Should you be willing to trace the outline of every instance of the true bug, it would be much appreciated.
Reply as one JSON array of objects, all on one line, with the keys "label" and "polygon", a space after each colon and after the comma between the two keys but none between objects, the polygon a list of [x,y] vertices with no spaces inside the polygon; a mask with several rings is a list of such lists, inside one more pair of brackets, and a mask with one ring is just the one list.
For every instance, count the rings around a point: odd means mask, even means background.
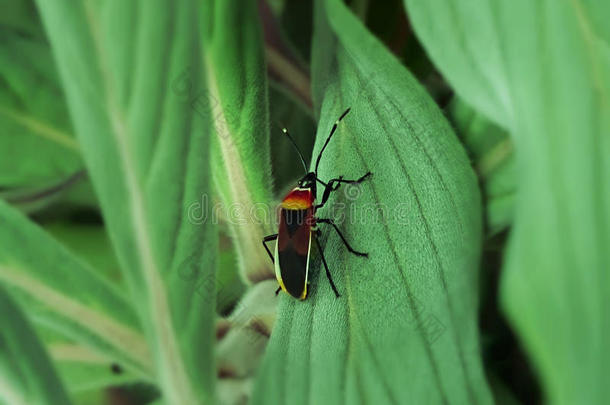
[{"label": "true bug", "polygon": [[[316,210],[324,206],[332,192],[337,190],[344,183],[360,183],[370,176],[370,171],[356,180],[346,180],[341,176],[325,182],[319,179],[317,173],[322,154],[336,131],[339,123],[350,112],[349,107],[334,124],[320,152],[317,157],[314,172],[309,172],[303,156],[295,142],[286,129],[282,129],[297,151],[306,173],[299,181],[297,186],[286,195],[280,204],[280,216],[278,233],[263,237],[263,244],[274,264],[276,277],[279,284],[276,294],[283,290],[297,299],[303,300],[307,297],[308,289],[309,263],[312,238],[315,242],[325,268],[326,275],[336,296],[340,296],[333,281],[318,238],[320,232],[315,225],[322,223],[331,225],[335,230],[348,250],[356,255],[365,257],[369,254],[354,250],[349,244],[332,219],[315,217]],[[316,204],[316,183],[323,185],[324,190],[320,204]],[[266,243],[277,239],[274,255],[270,250]]]}]

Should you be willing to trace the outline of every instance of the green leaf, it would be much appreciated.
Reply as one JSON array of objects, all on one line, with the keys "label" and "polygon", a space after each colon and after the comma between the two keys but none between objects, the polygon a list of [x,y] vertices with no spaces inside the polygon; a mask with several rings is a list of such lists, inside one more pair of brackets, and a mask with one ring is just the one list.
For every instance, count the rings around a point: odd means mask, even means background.
[{"label": "green leaf", "polygon": [[[607,2],[571,0],[536,2],[525,0],[494,2],[487,0],[453,2],[455,7],[438,9],[438,1],[424,2],[406,0],[411,18],[422,41],[443,73],[466,101],[485,111],[475,100],[491,93],[491,99],[503,99],[503,114],[489,115],[510,130],[515,143],[518,192],[516,199],[515,218],[501,283],[502,304],[540,374],[547,398],[552,403],[604,403],[610,396],[610,389],[606,378],[610,356],[605,343],[610,340],[610,318],[605,310],[610,290],[608,271],[610,264],[610,170],[608,158],[610,154],[610,61],[608,20],[610,16],[610,7]],[[472,61],[479,61],[478,66],[493,67],[496,74],[493,83],[476,71],[467,72],[462,68]]]},{"label": "green leaf", "polygon": [[86,261],[98,273],[121,289],[125,287],[121,276],[120,267],[105,228],[99,224],[91,224],[74,222],[70,222],[66,220],[57,220],[44,223],[44,229],[56,239],[73,252],[78,252],[79,257]]},{"label": "green leaf", "polygon": [[80,155],[78,145],[72,134],[65,102],[48,45],[39,40],[24,38],[0,26],[0,187],[39,186],[50,181],[58,181],[82,169],[83,165]]},{"label": "green leaf", "polygon": [[46,404],[53,405],[61,405],[70,403],[50,361],[39,340],[21,312],[5,293],[4,290],[0,289],[0,338],[0,402],[12,405]]},{"label": "green leaf", "polygon": [[49,350],[61,379],[69,392],[74,393],[97,389],[136,383],[143,380],[136,375],[123,369],[119,364],[100,356],[83,346],[71,344],[54,344],[48,347]]},{"label": "green leaf", "polygon": [[207,67],[207,88],[197,89],[199,98],[209,102],[214,131],[212,159],[214,180],[225,210],[231,215],[230,225],[244,279],[254,282],[273,277],[272,265],[260,242],[264,236],[273,232],[270,223],[272,192],[269,134],[268,96],[262,37],[258,21],[255,2],[231,0],[205,2],[205,60]]},{"label": "green leaf", "polygon": [[79,402],[74,394],[123,384],[146,381],[150,383],[150,378],[143,377],[126,369],[124,364],[102,352],[96,351],[89,346],[71,340],[56,330],[47,327],[39,323],[35,325],[38,337],[42,340],[55,366],[63,384],[70,393],[75,402]]},{"label": "green leaf", "polygon": [[509,127],[513,114],[508,85],[502,39],[497,30],[497,11],[493,1],[488,0],[464,1],[454,1],[434,0],[423,2],[416,0],[404,0],[412,24],[430,57],[461,97],[476,109],[503,127]]},{"label": "green leaf", "polygon": [[139,324],[131,305],[115,288],[97,274],[85,263],[77,258],[16,210],[0,200],[0,265],[0,282],[17,298],[28,315],[37,322],[56,330],[94,351],[122,364],[144,378],[150,379],[153,373],[146,343],[139,329]]},{"label": "green leaf", "polygon": [[513,142],[506,131],[491,122],[457,97],[449,104],[448,112],[457,132],[473,160],[473,164],[484,194],[484,202],[487,236],[492,236],[505,229],[512,223],[516,192],[516,180],[514,150]]},{"label": "green leaf", "polygon": [[[202,9],[197,1],[186,0],[175,2],[149,1],[144,4],[114,0],[101,3],[89,1],[75,3],[65,0],[37,1],[57,61],[80,145],[117,255],[142,321],[154,357],[159,385],[167,402],[185,405],[211,402],[215,373],[212,351],[214,338],[214,277],[216,245],[216,231],[205,216],[209,209],[208,119],[195,112],[208,111],[207,100],[195,98],[203,76],[200,14]],[[184,88],[177,82],[185,71],[191,73]]]},{"label": "green leaf", "polygon": [[475,177],[464,151],[439,109],[417,82],[361,24],[342,2],[334,0],[316,2],[316,26],[313,50],[314,101],[322,108],[314,157],[319,152],[334,122],[347,107],[353,108],[341,123],[322,160],[319,175],[324,180],[343,175],[350,180],[371,171],[373,177],[358,187],[342,187],[319,212],[319,216],[334,218],[353,247],[369,252],[368,259],[348,253],[333,229],[320,224],[325,256],[341,297],[336,299],[321,269],[319,253],[313,254],[311,295],[303,303],[281,293],[277,319],[254,392],[254,403],[441,403],[491,403],[491,395],[483,374],[477,331],[477,275],[482,231],[480,199]]}]

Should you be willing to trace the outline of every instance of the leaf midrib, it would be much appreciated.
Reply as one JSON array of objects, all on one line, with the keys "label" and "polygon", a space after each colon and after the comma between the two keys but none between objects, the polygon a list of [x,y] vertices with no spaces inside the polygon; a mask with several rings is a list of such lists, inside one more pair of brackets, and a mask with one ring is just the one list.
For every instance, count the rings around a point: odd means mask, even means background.
[{"label": "leaf midrib", "polygon": [[[424,214],[422,205],[413,185],[411,178],[392,138],[387,138],[400,165],[403,173],[409,184],[417,204],[419,213],[422,218],[428,240],[433,249],[438,268],[438,276],[443,288],[447,302],[449,318],[453,337],[465,380],[467,381],[466,387],[471,403],[477,402],[469,380],[465,359],[460,340],[456,332],[456,323],[446,280],[444,267],[438,249],[432,235],[429,222]],[[417,143],[433,168],[445,192],[449,195],[452,207],[459,221],[460,233],[463,232],[463,222],[452,192],[448,188],[440,171],[421,140],[402,111],[396,104],[394,97],[379,86],[377,87],[409,128],[411,135]],[[386,133],[390,133],[374,103],[369,101],[372,109],[377,117],[379,123]],[[366,162],[360,149],[350,136],[350,141],[357,151],[362,163],[366,168]],[[356,63],[353,63],[355,73],[359,82],[363,82],[362,76],[365,72],[360,72]],[[396,264],[400,267],[395,247],[388,238]],[[423,334],[422,339],[432,361],[432,352]],[[406,287],[411,291],[404,274],[401,270],[400,273]],[[409,291],[408,296],[411,308],[414,308],[413,297]],[[377,204],[381,204],[375,191],[374,197]],[[440,376],[438,376],[439,389],[445,395],[440,383]],[[382,221],[386,230],[386,238],[389,233],[386,223]],[[446,403],[448,397],[444,396],[444,400]],[[422,322],[416,318],[418,323]],[[374,185],[370,186],[374,189]]]},{"label": "leaf midrib", "polygon": [[[396,248],[388,236],[390,231],[386,222],[381,220],[384,227],[384,235],[392,253],[394,262],[399,270],[400,277],[405,287],[407,299],[417,325],[417,331],[420,332],[420,337],[430,363],[431,368],[434,375],[436,384],[443,399],[443,403],[448,403],[446,394],[441,382],[440,376],[433,353],[425,338],[423,325],[419,315],[418,311],[414,310],[415,306],[410,286],[404,275],[400,262]],[[356,151],[361,162],[367,171],[369,170],[361,150],[354,142],[350,142]],[[377,191],[372,183],[371,185],[372,197],[376,204],[381,204]],[[375,360],[376,366],[379,367],[375,354],[371,351],[371,355]],[[361,334],[365,340],[368,340],[363,330]],[[367,343],[367,348],[371,349],[371,345]],[[357,311],[353,316],[358,317]],[[391,392],[389,397],[393,398]],[[385,382],[385,378],[381,379]],[[386,387],[387,391],[390,388]]]},{"label": "leaf midrib", "polygon": [[0,105],[0,113],[9,119],[11,119],[16,123],[36,135],[40,137],[55,143],[74,153],[79,154],[80,149],[76,140],[67,133],[56,128],[49,124],[44,122],[29,114],[25,114]]},{"label": "leaf midrib", "polygon": [[144,338],[139,332],[95,310],[84,305],[31,277],[24,271],[0,265],[0,280],[21,290],[37,300],[44,303],[46,307],[63,316],[99,337],[126,357],[130,359],[141,368],[140,372],[149,375],[154,375],[154,368],[150,360],[150,354]]},{"label": "leaf midrib", "polygon": [[[437,247],[430,232],[428,221],[425,216],[419,198],[414,190],[413,184],[395,145],[392,139],[388,139],[401,166],[404,175],[409,183],[418,206],[420,215],[424,223],[429,241],[435,253],[435,257],[440,270],[439,274],[447,300],[448,308],[454,337],[458,353],[464,374],[464,378],[468,381],[468,375],[463,354],[459,340],[455,333],[455,325],[453,313],[451,306],[442,264]],[[443,389],[431,348],[422,332],[422,341],[429,358],[436,380],[439,391],[443,397],[443,402],[448,404],[448,399]],[[426,150],[419,137],[414,136],[416,141],[424,152],[433,167],[445,190],[449,194],[452,205],[460,221],[460,228],[463,227],[461,217],[457,211],[456,204],[452,194],[447,188],[438,168]],[[384,234],[392,252],[394,260],[398,268],[401,268],[399,259],[394,245],[388,237],[389,231],[386,221],[381,221],[385,229]],[[396,105],[393,97],[382,89],[378,87],[379,89],[402,118],[404,122],[409,122],[401,111]],[[413,296],[408,283],[402,270],[399,273],[407,291],[407,297],[410,304],[410,308],[414,308]],[[354,147],[363,166],[369,171],[366,161],[360,148],[350,136],[348,141]],[[380,124],[386,133],[390,133],[382,119],[378,110],[374,107],[374,103],[368,101],[372,109],[375,113]],[[472,403],[476,403],[475,396],[469,383],[466,386],[469,397]],[[371,188],[373,192],[373,198],[376,203],[381,204],[373,183],[371,183]],[[362,79],[361,72],[356,68],[357,64],[353,63],[354,69],[354,73],[362,84]],[[417,323],[421,326],[421,320],[418,316],[417,311],[413,311]],[[423,331],[423,327],[418,327],[418,331]],[[413,128],[409,125],[412,134],[414,132]],[[375,355],[372,351],[371,353],[375,360]]]},{"label": "leaf midrib", "polygon": [[128,197],[128,205],[137,247],[137,251],[148,293],[148,312],[156,340],[156,345],[160,355],[163,360],[161,366],[169,368],[161,373],[171,380],[164,388],[172,390],[166,393],[169,401],[186,405],[198,403],[190,384],[173,329],[173,325],[166,293],[153,255],[147,222],[147,208],[144,202],[144,193],[136,176],[134,160],[128,140],[129,139],[127,125],[116,103],[117,99],[109,78],[107,59],[103,50],[100,32],[97,26],[94,10],[89,2],[85,2],[84,7],[90,33],[94,43],[94,50],[97,57],[99,73],[104,85],[104,97],[106,109],[113,130],[112,135],[116,143],[121,165],[126,176],[126,186],[129,192]]},{"label": "leaf midrib", "polygon": [[[229,131],[230,127],[223,106],[223,98],[220,94],[213,66],[209,56],[204,58],[204,65],[206,66],[207,80],[210,89],[208,94],[212,103],[219,101],[220,111],[213,121],[216,135],[222,154],[222,160],[230,181],[231,202],[235,206],[240,207],[244,210],[249,210],[256,205],[252,198],[241,157],[235,145],[236,140],[232,133],[229,137],[221,135],[223,128]],[[249,259],[250,267],[256,267],[256,272],[248,272],[249,281],[256,282],[275,277],[267,264],[257,268],[262,263],[268,263],[268,257],[260,248],[260,241],[265,235],[265,231],[262,226],[258,225],[248,217],[246,223],[236,227],[231,228],[236,235],[238,240],[244,251],[249,253]]]},{"label": "leaf midrib", "polygon": [[110,363],[111,359],[105,357],[92,350],[88,347],[80,344],[70,343],[53,343],[48,345],[47,346],[47,350],[54,361],[76,362],[80,363],[96,365],[105,365]]}]

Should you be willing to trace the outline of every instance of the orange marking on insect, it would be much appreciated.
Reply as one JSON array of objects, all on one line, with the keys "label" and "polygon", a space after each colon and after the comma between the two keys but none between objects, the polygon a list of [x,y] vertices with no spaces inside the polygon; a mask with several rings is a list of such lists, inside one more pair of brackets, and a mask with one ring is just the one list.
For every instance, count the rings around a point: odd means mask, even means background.
[{"label": "orange marking on insect", "polygon": [[313,195],[310,189],[303,189],[295,188],[284,198],[281,204],[281,208],[286,209],[291,209],[296,210],[307,209],[313,206]]}]

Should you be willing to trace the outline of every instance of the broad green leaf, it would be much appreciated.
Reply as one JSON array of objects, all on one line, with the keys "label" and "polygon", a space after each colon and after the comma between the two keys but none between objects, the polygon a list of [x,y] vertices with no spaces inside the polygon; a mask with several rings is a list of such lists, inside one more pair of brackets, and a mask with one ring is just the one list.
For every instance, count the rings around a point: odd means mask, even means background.
[{"label": "broad green leaf", "polygon": [[70,402],[43,347],[30,326],[21,312],[4,291],[0,288],[0,340],[0,402],[9,405],[28,405],[32,404],[49,405],[66,405]]},{"label": "broad green leaf", "polygon": [[244,279],[254,282],[273,277],[272,266],[266,252],[261,247],[261,239],[274,231],[270,226],[269,216],[273,214],[271,207],[272,197],[271,167],[269,149],[269,120],[267,87],[262,38],[258,21],[255,2],[235,0],[218,0],[205,2],[205,58],[207,78],[207,88],[197,89],[199,99],[209,102],[215,136],[213,141],[212,156],[214,180],[223,204],[223,209],[229,213],[231,230]]},{"label": "broad green leaf", "polygon": [[77,143],[73,136],[64,99],[48,45],[40,40],[25,38],[0,25],[0,187],[40,186],[45,183],[60,181],[82,169],[83,165]]},{"label": "broad green leaf", "polygon": [[[38,336],[42,341],[48,352],[63,384],[74,398],[74,394],[129,383],[146,381],[150,382],[150,378],[143,377],[126,369],[124,364],[114,358],[109,357],[104,353],[97,351],[86,345],[73,341],[57,330],[44,326],[39,323],[34,325]],[[74,402],[78,402],[75,398]]]},{"label": "broad green leaf", "polygon": [[124,369],[120,365],[105,357],[99,355],[86,347],[77,344],[63,343],[55,343],[47,346],[61,380],[68,391],[72,393],[133,383],[143,381],[138,376]]},{"label": "broad green leaf", "polygon": [[[102,353],[94,350],[90,347],[76,342],[68,338],[59,331],[38,323],[34,325],[37,335],[45,347],[65,388],[74,399],[73,394],[135,381],[146,381],[148,380],[131,372],[114,359],[106,356]],[[118,369],[120,373],[115,372]]]},{"label": "broad green leaf", "polygon": [[45,230],[70,250],[74,252],[78,252],[79,257],[86,261],[99,274],[103,276],[121,289],[125,287],[121,277],[120,267],[105,228],[102,225],[73,222],[66,220],[47,221],[43,225]]},{"label": "broad green leaf", "polygon": [[512,223],[516,191],[516,180],[514,150],[513,143],[506,131],[491,122],[460,99],[454,99],[448,109],[449,116],[472,159],[484,194],[484,204],[487,235],[492,236],[505,229]]},{"label": "broad green leaf", "polygon": [[[487,0],[454,2],[454,8],[439,10],[436,2],[407,1],[408,10],[420,37],[430,54],[457,56],[450,59],[436,58],[436,63],[464,99],[484,111],[472,98],[472,94],[495,94],[495,98],[507,99],[504,120],[495,119],[510,130],[515,143],[518,192],[514,216],[514,222],[501,285],[502,304],[541,376],[547,398],[552,403],[605,403],[610,397],[610,386],[606,383],[610,356],[605,343],[610,340],[610,317],[606,311],[610,289],[608,274],[610,267],[610,141],[610,61],[608,20],[610,16],[610,5],[606,2],[570,0],[535,2],[524,0],[494,2]],[[482,66],[493,66],[503,79],[491,87],[486,77],[474,71],[459,77],[451,72],[462,67],[465,61],[479,60]],[[464,50],[463,38],[480,38],[480,46],[468,46],[468,52],[456,55],[453,49]],[[440,37],[447,29],[460,35]]]},{"label": "broad green leaf", "polygon": [[107,391],[103,389],[94,389],[96,390],[87,391],[76,393],[72,395],[73,405],[107,405],[110,399]]},{"label": "broad green leaf", "polygon": [[460,1],[431,0],[427,1],[404,0],[410,21],[432,60],[461,97],[479,111],[503,127],[509,127],[513,112],[507,80],[507,73],[503,51],[503,39],[498,31],[497,8],[493,0]]},{"label": "broad green leaf", "polygon": [[439,109],[413,77],[362,25],[341,1],[333,0],[317,1],[313,59],[314,100],[321,109],[314,156],[320,151],[333,123],[347,107],[352,110],[341,123],[322,160],[319,174],[324,181],[343,174],[346,179],[357,178],[370,170],[372,178],[358,187],[341,187],[317,215],[335,219],[354,248],[369,252],[368,258],[354,256],[347,251],[332,228],[320,225],[325,256],[341,297],[335,297],[324,275],[318,252],[313,252],[310,296],[303,303],[281,293],[277,319],[254,392],[254,404],[293,403],[491,403],[491,396],[483,374],[477,331],[477,275],[482,231],[480,199],[475,177],[464,150]]},{"label": "broad green leaf", "polygon": [[150,379],[153,373],[148,350],[137,319],[130,303],[105,279],[96,274],[89,265],[78,258],[21,214],[0,200],[0,274],[0,283],[17,298],[30,318],[41,324],[58,331],[91,350],[112,359],[142,377]]},{"label": "broad green leaf", "polygon": [[208,109],[207,99],[197,97],[205,70],[202,61],[201,21],[202,7],[195,0],[131,2],[112,0],[103,2],[55,0],[41,0],[37,3],[54,52],[81,148],[118,258],[138,309],[155,362],[158,383],[167,402],[184,405],[211,402],[215,374],[212,352],[214,336],[214,277],[216,245],[216,231],[206,216],[209,212]]}]

